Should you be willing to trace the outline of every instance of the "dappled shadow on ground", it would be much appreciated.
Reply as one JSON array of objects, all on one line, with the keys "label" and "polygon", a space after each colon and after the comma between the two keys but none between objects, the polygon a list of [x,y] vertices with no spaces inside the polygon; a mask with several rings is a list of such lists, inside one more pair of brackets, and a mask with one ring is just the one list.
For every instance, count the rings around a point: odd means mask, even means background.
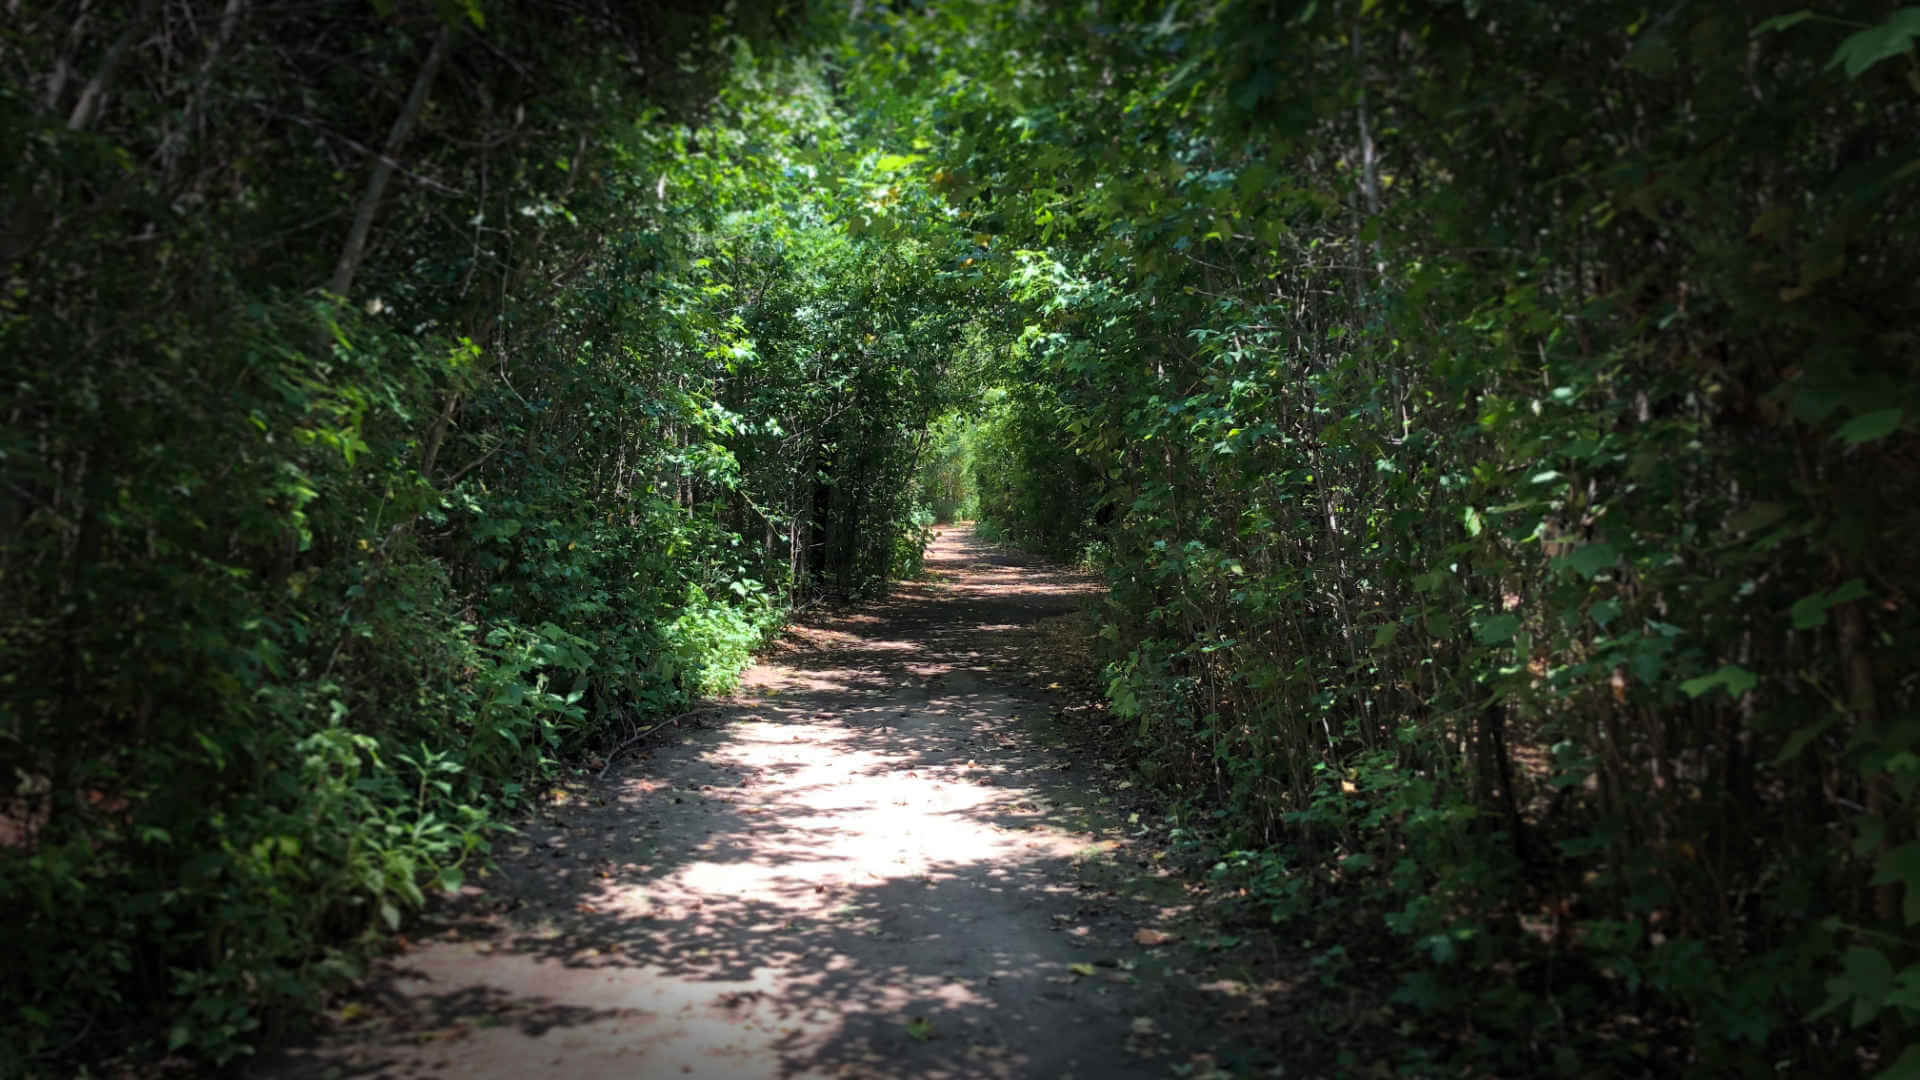
[{"label": "dappled shadow on ground", "polygon": [[276,1062],[269,1072],[289,1076],[516,1076],[564,1069],[568,1076],[895,1077],[1161,1076],[1195,1050],[1221,1048],[1223,1035],[1196,1021],[1210,994],[1177,968],[1184,953],[1140,932],[1174,922],[1185,912],[1182,885],[1140,870],[1125,847],[1131,825],[1074,770],[1088,771],[1038,723],[1056,703],[1044,668],[1031,666],[1019,631],[1097,592],[1087,579],[1000,553],[951,532],[930,553],[931,579],[901,587],[891,598],[802,627],[749,677],[721,719],[623,765],[600,787],[555,791],[509,846],[499,872],[434,911],[421,940],[393,960],[346,1013],[341,1030]]}]

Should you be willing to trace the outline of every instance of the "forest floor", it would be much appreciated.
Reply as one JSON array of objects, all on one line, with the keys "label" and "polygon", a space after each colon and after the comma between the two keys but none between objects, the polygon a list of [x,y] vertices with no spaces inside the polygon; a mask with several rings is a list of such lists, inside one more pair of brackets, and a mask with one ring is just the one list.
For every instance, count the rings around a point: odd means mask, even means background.
[{"label": "forest floor", "polygon": [[823,614],[791,629],[720,708],[614,763],[606,779],[556,785],[497,851],[496,869],[432,908],[367,983],[332,1008],[321,1032],[255,1070],[285,1080],[327,1077],[612,1077],[1081,1078],[1331,1075],[1326,1043],[1356,1023],[1378,1024],[1380,1012],[1316,982],[1303,954],[1246,929],[1224,933],[1124,765],[1099,757],[1101,713],[1090,701],[1084,607],[1100,593],[1092,578],[986,545],[964,527],[947,527],[928,553],[927,574],[873,603]]}]

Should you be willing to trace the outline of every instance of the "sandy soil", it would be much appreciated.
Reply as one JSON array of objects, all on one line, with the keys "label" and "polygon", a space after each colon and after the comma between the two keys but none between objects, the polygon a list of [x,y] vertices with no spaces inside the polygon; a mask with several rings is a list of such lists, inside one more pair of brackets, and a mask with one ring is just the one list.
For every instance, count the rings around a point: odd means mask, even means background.
[{"label": "sandy soil", "polygon": [[1072,701],[1035,656],[1035,622],[1071,611],[1098,591],[1089,579],[986,547],[964,529],[948,529],[929,554],[929,580],[903,585],[887,600],[799,625],[720,710],[616,761],[605,780],[546,792],[540,811],[501,844],[500,868],[436,909],[315,1040],[264,1064],[256,1075],[298,1080],[319,1077],[758,1077],[1083,1078],[1207,1076],[1232,1020],[1228,1000],[1189,965],[1187,886],[1155,864],[1113,772],[1077,749],[1051,718]]}]

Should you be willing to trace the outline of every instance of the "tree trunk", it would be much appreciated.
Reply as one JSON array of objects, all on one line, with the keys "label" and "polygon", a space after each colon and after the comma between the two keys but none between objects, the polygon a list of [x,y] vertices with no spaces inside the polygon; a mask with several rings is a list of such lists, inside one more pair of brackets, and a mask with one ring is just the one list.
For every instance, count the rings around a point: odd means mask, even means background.
[{"label": "tree trunk", "polygon": [[376,160],[359,203],[346,241],[329,283],[329,291],[340,299],[347,297],[363,257],[373,221],[385,189],[395,169],[397,155],[422,111],[449,44],[451,32],[450,25],[441,25],[403,106],[390,130],[381,154]]},{"label": "tree trunk", "polygon": [[141,6],[109,48],[100,68],[83,90],[70,115],[66,126],[70,132],[85,131],[99,115],[101,104],[111,87],[113,79],[121,62],[134,40],[151,18],[158,5],[158,0],[143,0]]}]

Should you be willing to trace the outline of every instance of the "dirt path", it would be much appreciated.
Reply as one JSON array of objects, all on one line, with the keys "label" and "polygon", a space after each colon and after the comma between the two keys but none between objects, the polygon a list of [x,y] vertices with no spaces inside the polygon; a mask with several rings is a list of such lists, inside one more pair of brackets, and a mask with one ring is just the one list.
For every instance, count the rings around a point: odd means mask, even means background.
[{"label": "dirt path", "polygon": [[647,1077],[1082,1078],[1206,1076],[1208,1060],[1189,1057],[1210,1040],[1184,946],[1164,942],[1185,916],[1185,887],[1128,844],[1141,832],[1113,798],[1113,772],[1076,756],[1047,718],[1067,700],[1031,662],[1035,621],[1068,612],[1097,590],[1087,579],[992,551],[963,529],[949,529],[929,553],[933,580],[902,586],[888,601],[798,628],[713,720],[615,766],[604,783],[559,792],[506,848],[500,870],[436,912],[320,1042],[281,1059],[269,1076]]}]

